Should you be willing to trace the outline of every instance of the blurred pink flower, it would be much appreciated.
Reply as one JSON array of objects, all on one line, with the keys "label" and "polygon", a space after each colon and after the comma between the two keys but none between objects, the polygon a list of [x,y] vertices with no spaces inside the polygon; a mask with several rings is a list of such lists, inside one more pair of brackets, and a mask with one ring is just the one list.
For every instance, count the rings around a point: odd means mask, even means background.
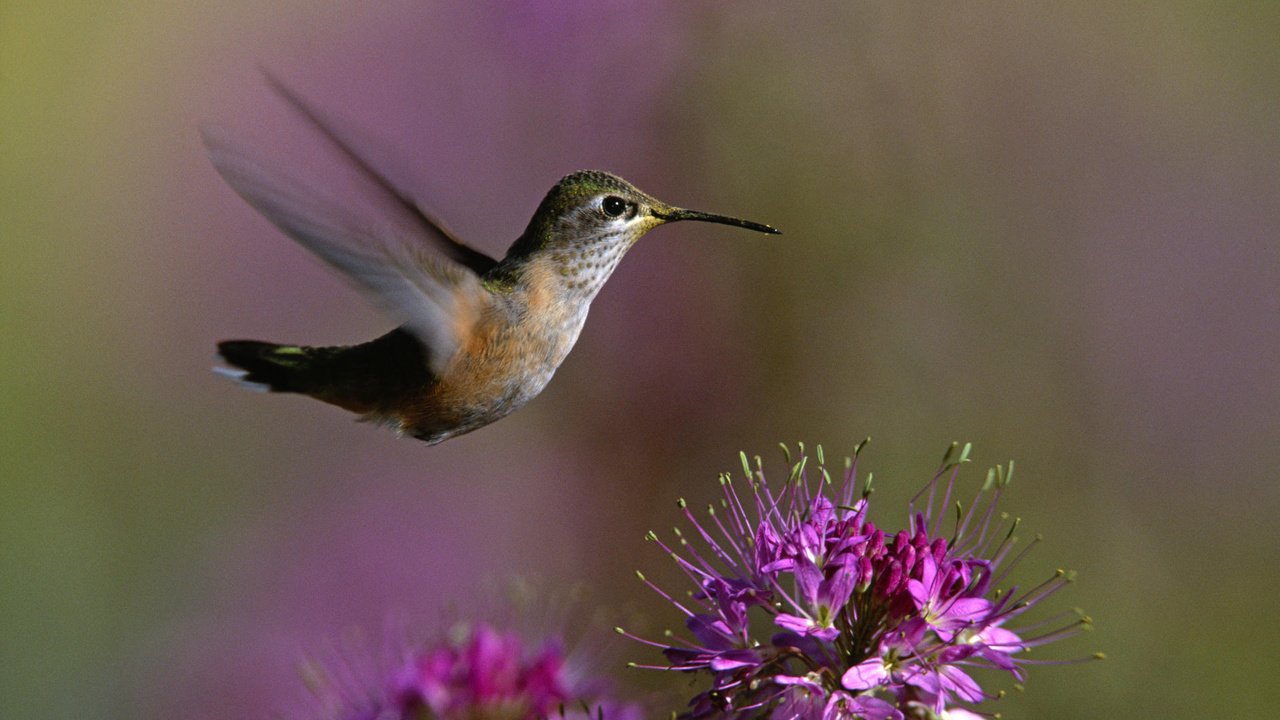
[{"label": "blurred pink flower", "polygon": [[308,678],[320,708],[305,717],[327,720],[412,720],[426,716],[435,720],[533,720],[541,718],[583,718],[599,714],[612,720],[638,720],[643,716],[638,706],[614,703],[607,692],[608,681],[571,667],[574,660],[557,637],[536,644],[514,631],[500,631],[485,623],[461,624],[446,636],[425,644],[410,645],[404,637],[389,638],[388,658],[377,663],[359,653],[308,666]]}]

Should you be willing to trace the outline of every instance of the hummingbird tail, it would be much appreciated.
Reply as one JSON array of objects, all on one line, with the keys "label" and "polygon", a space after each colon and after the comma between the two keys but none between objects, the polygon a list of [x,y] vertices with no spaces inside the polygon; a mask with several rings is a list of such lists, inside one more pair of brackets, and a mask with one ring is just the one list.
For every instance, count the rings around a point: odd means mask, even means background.
[{"label": "hummingbird tail", "polygon": [[400,402],[417,398],[437,379],[429,372],[428,351],[416,337],[405,330],[396,329],[370,342],[357,345],[324,347],[289,345],[247,340],[232,340],[218,343],[218,354],[227,366],[215,368],[215,372],[228,377],[245,387],[260,392],[300,393],[363,415],[392,413]]},{"label": "hummingbird tail", "polygon": [[256,341],[235,340],[218,342],[218,356],[232,367],[214,367],[215,372],[230,378],[246,388],[261,392],[279,392],[310,393],[312,389],[311,371],[313,362],[309,348]]}]

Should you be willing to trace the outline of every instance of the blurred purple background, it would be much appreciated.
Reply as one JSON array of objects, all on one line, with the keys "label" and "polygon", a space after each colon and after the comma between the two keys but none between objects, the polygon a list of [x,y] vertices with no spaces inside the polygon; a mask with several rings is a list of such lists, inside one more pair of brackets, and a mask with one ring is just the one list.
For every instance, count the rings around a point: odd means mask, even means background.
[{"label": "blurred purple background", "polygon": [[[585,582],[605,606],[657,628],[678,620],[634,581],[634,568],[678,588],[673,568],[642,535],[676,523],[675,498],[704,502],[743,449],[784,470],[776,442],[801,440],[841,456],[868,433],[881,522],[894,521],[952,439],[975,441],[978,467],[1016,458],[1019,475],[1005,507],[1047,538],[1023,568],[1031,579],[1062,565],[1082,573],[1062,602],[1085,608],[1099,631],[1060,650],[1060,658],[1106,650],[1108,662],[1042,669],[997,708],[1008,718],[1260,716],[1280,693],[1280,633],[1264,611],[1280,587],[1280,496],[1274,447],[1280,425],[1280,249],[1276,246],[1280,5],[1172,3],[1148,10],[1099,2],[1029,5],[497,2],[330,4],[44,3],[0,9],[0,334],[0,399],[7,421],[0,439],[0,717],[267,717],[300,695],[296,660],[351,627],[379,628],[390,611],[433,625],[446,605],[472,603],[486,584],[517,572],[557,583]],[[204,157],[197,127],[211,121],[288,156],[306,156],[306,138],[260,79],[259,63],[393,151],[428,205],[473,246],[501,256],[555,179],[580,167],[611,169],[668,202],[776,224],[780,239],[694,223],[656,230],[635,248],[598,299],[577,348],[543,395],[515,416],[436,448],[400,439],[309,399],[249,395],[210,373],[214,341],[235,336],[323,344],[365,341],[390,327],[359,297],[231,193]],[[671,679],[619,672],[641,690]],[[622,647],[620,658],[653,661],[646,647]]]}]

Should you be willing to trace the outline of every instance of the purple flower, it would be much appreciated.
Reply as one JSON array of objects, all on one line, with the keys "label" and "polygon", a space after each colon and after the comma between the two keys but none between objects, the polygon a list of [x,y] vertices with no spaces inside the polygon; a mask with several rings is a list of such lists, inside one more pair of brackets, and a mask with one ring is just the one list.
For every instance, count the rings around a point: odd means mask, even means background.
[{"label": "purple flower", "polygon": [[[724,498],[700,521],[681,500],[680,506],[700,542],[679,536],[679,553],[651,532],[650,537],[672,556],[695,586],[688,602],[680,602],[640,576],[685,615],[689,636],[674,635],[665,642],[642,641],[662,649],[669,663],[661,669],[700,673],[710,678],[710,687],[693,698],[684,717],[902,720],[906,717],[979,717],[962,704],[978,705],[990,698],[968,672],[973,668],[995,668],[1022,682],[1025,650],[1086,629],[1087,617],[1036,635],[1032,626],[1015,627],[1026,614],[1072,579],[1063,571],[1028,592],[1004,582],[1021,555],[1011,558],[1016,523],[996,511],[996,504],[1013,471],[995,467],[970,503],[952,502],[958,468],[969,459],[970,445],[949,447],[941,468],[909,504],[907,527],[888,533],[868,519],[870,481],[856,494],[856,457],[864,444],[857,446],[842,482],[832,481],[818,448],[815,474],[802,450],[785,483],[772,487],[766,480],[757,457],[754,469],[744,454],[741,459],[751,491],[741,493],[727,474],[720,478]],[[960,508],[944,529],[945,509]]]},{"label": "purple flower", "polygon": [[556,638],[531,646],[518,633],[500,631],[487,624],[461,625],[447,637],[428,644],[411,647],[399,640],[386,650],[387,659],[375,663],[360,652],[309,668],[309,680],[321,708],[308,716],[334,720],[539,720],[545,718],[606,718],[610,720],[639,720],[643,715],[638,707],[614,703],[607,696],[604,681],[584,677],[582,671],[571,669],[561,644]]}]

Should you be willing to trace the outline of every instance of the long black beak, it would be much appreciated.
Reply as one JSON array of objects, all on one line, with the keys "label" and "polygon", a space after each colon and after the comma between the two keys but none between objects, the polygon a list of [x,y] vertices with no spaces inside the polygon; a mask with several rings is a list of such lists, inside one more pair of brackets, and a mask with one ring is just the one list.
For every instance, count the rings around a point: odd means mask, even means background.
[{"label": "long black beak", "polygon": [[653,215],[667,222],[674,222],[687,220],[709,222],[729,225],[748,229],[767,234],[782,234],[779,230],[768,225],[731,217],[677,208],[675,208],[667,212],[653,211]]}]

